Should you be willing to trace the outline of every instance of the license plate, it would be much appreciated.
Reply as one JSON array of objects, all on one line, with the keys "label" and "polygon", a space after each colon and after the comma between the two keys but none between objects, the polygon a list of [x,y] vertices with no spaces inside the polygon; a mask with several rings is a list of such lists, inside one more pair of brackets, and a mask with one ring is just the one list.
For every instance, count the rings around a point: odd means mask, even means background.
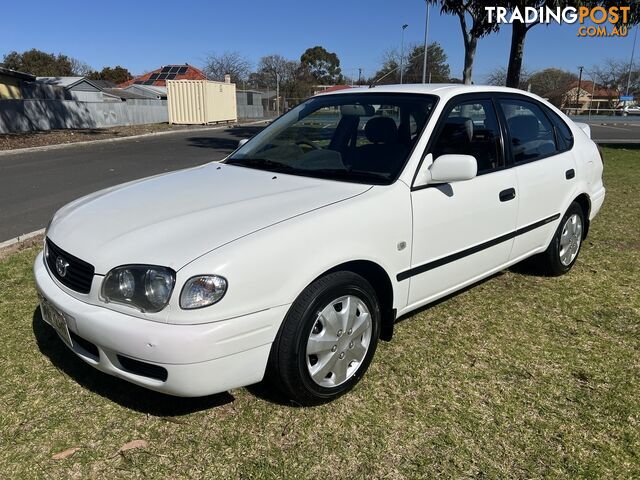
[{"label": "license plate", "polygon": [[65,343],[70,347],[72,347],[72,342],[66,320],[65,315],[56,308],[44,297],[40,296],[40,307],[43,319],[50,325],[51,325]]}]

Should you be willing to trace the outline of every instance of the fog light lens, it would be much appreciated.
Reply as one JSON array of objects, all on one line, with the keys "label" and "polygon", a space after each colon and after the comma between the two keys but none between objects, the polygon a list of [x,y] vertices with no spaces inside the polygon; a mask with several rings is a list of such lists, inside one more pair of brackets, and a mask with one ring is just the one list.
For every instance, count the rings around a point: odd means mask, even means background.
[{"label": "fog light lens", "polygon": [[228,284],[226,278],[216,275],[203,275],[190,278],[184,285],[180,298],[180,306],[184,309],[194,309],[206,307],[214,304],[221,300],[226,292]]}]

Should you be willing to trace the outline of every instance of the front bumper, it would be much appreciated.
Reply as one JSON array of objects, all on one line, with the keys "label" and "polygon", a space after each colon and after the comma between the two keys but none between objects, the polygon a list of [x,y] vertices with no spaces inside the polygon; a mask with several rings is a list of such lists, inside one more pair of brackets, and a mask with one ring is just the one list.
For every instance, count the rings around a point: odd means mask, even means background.
[{"label": "front bumper", "polygon": [[[38,292],[58,310],[64,314],[70,331],[84,341],[94,345],[97,349],[83,347],[83,342],[74,341],[71,349],[86,362],[104,372],[150,389],[173,395],[189,397],[208,395],[259,382],[263,378],[271,346],[289,306],[285,305],[231,319],[211,323],[194,325],[180,325],[160,323],[141,319],[114,311],[104,307],[87,304],[68,295],[54,283],[44,263],[41,252],[34,262],[34,275]],[[131,369],[131,362],[121,361],[122,357],[166,369],[166,381],[142,374],[140,369]]]}]

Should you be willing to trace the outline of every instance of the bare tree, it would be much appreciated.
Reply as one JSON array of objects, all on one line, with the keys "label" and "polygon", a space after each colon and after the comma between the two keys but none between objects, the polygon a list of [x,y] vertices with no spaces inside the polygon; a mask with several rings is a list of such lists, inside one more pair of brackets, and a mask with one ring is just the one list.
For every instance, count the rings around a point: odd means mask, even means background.
[{"label": "bare tree", "polygon": [[[498,67],[487,75],[485,82],[489,85],[500,86],[507,86],[507,70],[503,67]],[[517,88],[524,90],[527,90],[529,85],[529,81],[531,74],[526,67],[522,67],[520,76],[520,80],[519,84]]]},{"label": "bare tree", "polygon": [[89,64],[85,62],[72,57],[68,60],[70,61],[72,69],[73,75],[80,76],[88,76],[95,72]]},{"label": "bare tree", "polygon": [[247,80],[251,71],[251,62],[241,55],[239,52],[233,51],[220,54],[211,53],[207,55],[203,69],[209,78],[213,80],[223,81],[227,74],[231,76],[231,82],[238,84]]}]

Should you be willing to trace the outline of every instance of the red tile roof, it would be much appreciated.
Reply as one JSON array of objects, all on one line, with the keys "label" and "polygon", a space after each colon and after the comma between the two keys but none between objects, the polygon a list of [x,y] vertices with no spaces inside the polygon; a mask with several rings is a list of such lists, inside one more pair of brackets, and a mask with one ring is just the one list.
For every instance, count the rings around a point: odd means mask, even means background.
[{"label": "red tile roof", "polygon": [[[619,93],[617,88],[612,88],[608,89],[604,86],[595,83],[595,89],[592,81],[587,80],[583,80],[580,84],[580,89],[588,93],[590,96],[593,91],[594,97],[617,97]],[[569,89],[573,89],[578,87],[578,81],[574,81],[569,85]]]},{"label": "red tile roof", "polygon": [[165,87],[167,79],[176,80],[205,80],[207,77],[200,69],[187,64],[182,65],[169,65],[161,67],[153,71],[137,77],[118,85],[119,88],[124,88],[133,84],[140,84]]}]

